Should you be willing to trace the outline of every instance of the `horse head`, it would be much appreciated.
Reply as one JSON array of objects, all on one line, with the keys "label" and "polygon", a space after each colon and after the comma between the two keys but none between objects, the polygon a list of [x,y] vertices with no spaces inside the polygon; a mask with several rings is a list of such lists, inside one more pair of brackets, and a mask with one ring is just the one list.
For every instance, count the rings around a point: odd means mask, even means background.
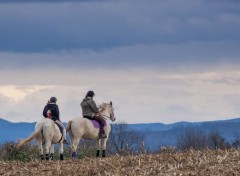
[{"label": "horse head", "polygon": [[110,111],[110,119],[113,121],[117,120],[116,119],[114,114],[114,110],[113,105],[111,100],[110,102],[110,108],[111,106]]},{"label": "horse head", "polygon": [[108,118],[112,121],[115,121],[116,119],[114,115],[114,110],[113,105],[111,100],[110,103],[103,103],[103,104],[99,106],[100,112],[101,115]]}]

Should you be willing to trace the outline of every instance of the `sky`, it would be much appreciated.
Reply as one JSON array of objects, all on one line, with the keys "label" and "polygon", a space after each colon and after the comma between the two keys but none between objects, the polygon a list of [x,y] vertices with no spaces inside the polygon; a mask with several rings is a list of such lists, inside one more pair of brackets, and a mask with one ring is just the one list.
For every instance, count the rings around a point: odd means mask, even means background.
[{"label": "sky", "polygon": [[60,112],[60,119],[65,122],[77,117],[81,117],[82,112],[80,105],[88,90],[93,90],[97,94],[94,98],[97,104],[112,101],[117,120],[129,123],[172,123],[182,121],[194,122],[231,119],[240,117],[240,8],[240,1],[234,0],[116,0],[0,0],[0,117],[13,122],[36,122],[42,118],[42,110],[51,96],[57,96]]}]

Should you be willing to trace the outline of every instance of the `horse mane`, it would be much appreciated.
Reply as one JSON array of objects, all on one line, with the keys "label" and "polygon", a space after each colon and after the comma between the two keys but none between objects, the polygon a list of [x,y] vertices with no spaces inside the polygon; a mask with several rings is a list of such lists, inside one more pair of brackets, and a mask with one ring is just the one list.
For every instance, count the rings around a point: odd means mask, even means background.
[{"label": "horse mane", "polygon": [[108,103],[101,103],[99,106],[99,108],[100,112],[104,111],[108,105]]},{"label": "horse mane", "polygon": [[105,107],[109,104],[107,103],[102,103],[98,106],[101,107]]}]

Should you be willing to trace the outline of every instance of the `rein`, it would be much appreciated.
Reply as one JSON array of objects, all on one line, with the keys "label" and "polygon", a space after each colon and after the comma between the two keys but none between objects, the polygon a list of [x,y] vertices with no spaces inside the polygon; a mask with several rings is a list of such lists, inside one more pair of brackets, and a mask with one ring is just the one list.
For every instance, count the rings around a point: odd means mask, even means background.
[{"label": "rein", "polygon": [[[113,120],[111,119],[111,113],[109,113],[109,116],[102,113],[106,110],[106,107],[102,106],[99,109],[100,110],[99,113],[106,120],[110,119],[110,120]],[[101,110],[100,109],[101,109]]]},{"label": "rein", "polygon": [[102,117],[106,117],[106,118],[110,119],[110,117],[106,115],[100,113],[100,114]]}]

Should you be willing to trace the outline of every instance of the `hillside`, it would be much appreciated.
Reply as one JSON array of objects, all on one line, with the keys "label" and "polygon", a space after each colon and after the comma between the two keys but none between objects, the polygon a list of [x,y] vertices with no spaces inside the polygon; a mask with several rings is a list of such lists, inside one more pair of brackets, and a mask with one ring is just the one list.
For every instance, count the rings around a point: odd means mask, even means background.
[{"label": "hillside", "polygon": [[236,119],[216,121],[198,122],[179,122],[171,124],[154,123],[144,124],[130,124],[128,128],[138,131],[139,133],[143,132],[146,136],[145,141],[146,146],[148,146],[151,150],[155,150],[159,149],[160,146],[175,146],[177,138],[189,128],[198,129],[202,131],[206,134],[208,134],[213,131],[217,131],[223,136],[226,141],[231,142],[235,140],[240,138],[240,118],[236,118]]},{"label": "hillside", "polygon": [[239,165],[240,155],[240,151],[238,150],[223,151],[219,150],[216,151],[206,150],[204,151],[194,151],[166,153],[152,154],[133,156],[122,157],[120,156],[115,156],[104,158],[86,158],[79,160],[71,160],[42,162],[36,161],[27,163],[15,162],[6,162],[0,161],[0,175],[11,175],[15,176],[22,175],[79,175],[85,176],[90,175],[114,175],[118,176],[123,175],[139,176],[156,175],[162,176],[169,175],[196,175],[200,176],[211,175],[219,175],[224,176],[235,175],[239,175],[240,171]]},{"label": "hillside", "polygon": [[[131,130],[134,130],[140,133],[144,133],[145,137],[145,145],[149,150],[154,151],[158,150],[160,146],[175,146],[178,136],[182,134],[186,129],[191,128],[197,129],[201,130],[207,134],[213,131],[218,131],[226,140],[230,142],[240,137],[240,118],[235,119],[218,121],[200,122],[179,122],[171,124],[154,123],[144,124],[128,124],[128,128]],[[35,123],[12,123],[3,119],[0,119],[0,144],[9,141],[15,141],[20,138],[25,138],[31,134],[34,130]],[[112,125],[114,126],[114,122]]]},{"label": "hillside", "polygon": [[37,123],[13,123],[6,120],[0,118],[0,143],[2,143],[11,141],[16,142],[17,139],[21,138],[25,138],[29,136],[34,130],[35,124]]}]

